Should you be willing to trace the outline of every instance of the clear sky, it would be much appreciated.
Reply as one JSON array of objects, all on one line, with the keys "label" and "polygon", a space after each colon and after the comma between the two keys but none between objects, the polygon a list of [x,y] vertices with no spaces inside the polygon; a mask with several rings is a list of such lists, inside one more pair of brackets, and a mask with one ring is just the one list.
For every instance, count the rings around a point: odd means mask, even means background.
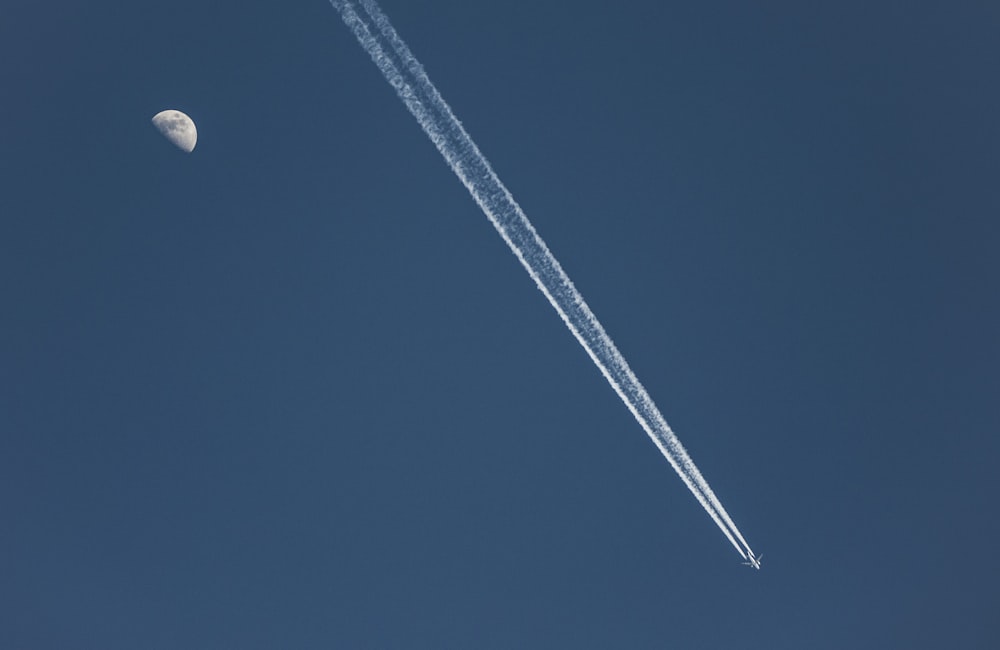
[{"label": "clear sky", "polygon": [[[1000,5],[990,2],[776,2],[759,9],[740,2],[383,0],[384,9],[620,347],[765,565],[750,571],[634,421],[325,0],[35,2],[10,0],[0,22],[0,479],[0,648],[394,648],[996,648],[1000,642],[997,536],[1000,327],[1000,89]],[[200,142],[191,155],[173,148],[149,123],[155,112],[183,110],[197,122]]]}]

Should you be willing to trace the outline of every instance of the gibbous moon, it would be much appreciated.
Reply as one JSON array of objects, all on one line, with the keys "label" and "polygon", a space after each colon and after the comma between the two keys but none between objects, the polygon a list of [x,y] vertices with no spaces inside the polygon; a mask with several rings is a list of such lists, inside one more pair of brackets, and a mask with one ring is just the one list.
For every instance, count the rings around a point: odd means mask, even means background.
[{"label": "gibbous moon", "polygon": [[179,148],[188,153],[192,152],[195,147],[197,139],[197,131],[194,122],[183,112],[171,109],[160,112],[152,118],[152,122],[162,135]]}]

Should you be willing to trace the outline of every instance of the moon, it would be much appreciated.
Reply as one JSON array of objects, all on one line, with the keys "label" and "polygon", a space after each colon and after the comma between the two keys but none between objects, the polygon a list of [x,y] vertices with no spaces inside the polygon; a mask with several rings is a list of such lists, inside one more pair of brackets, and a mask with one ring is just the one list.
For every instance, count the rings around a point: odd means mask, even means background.
[{"label": "moon", "polygon": [[169,109],[160,112],[152,118],[152,122],[162,135],[179,148],[188,153],[192,152],[195,147],[197,139],[197,129],[190,117],[178,110]]}]

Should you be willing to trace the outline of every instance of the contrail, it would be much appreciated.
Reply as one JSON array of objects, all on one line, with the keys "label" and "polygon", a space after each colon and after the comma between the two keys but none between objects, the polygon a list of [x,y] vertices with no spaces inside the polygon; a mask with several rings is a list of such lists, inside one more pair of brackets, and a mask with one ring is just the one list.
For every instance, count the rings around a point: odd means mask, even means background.
[{"label": "contrail", "polygon": [[436,88],[374,0],[330,0],[348,26],[494,226],[595,364],[702,506],[743,558],[754,555],[748,544],[648,394],[567,275]]}]

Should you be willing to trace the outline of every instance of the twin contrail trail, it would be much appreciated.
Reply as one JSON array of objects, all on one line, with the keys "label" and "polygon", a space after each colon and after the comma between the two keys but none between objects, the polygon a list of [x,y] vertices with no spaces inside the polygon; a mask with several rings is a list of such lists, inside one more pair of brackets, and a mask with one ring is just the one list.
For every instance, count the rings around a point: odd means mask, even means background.
[{"label": "twin contrail trail", "polygon": [[428,77],[422,66],[399,36],[374,0],[330,0],[334,7],[440,152],[586,352],[690,490],[735,548],[745,559],[754,557],[752,550],[615,345],[528,219]]}]

